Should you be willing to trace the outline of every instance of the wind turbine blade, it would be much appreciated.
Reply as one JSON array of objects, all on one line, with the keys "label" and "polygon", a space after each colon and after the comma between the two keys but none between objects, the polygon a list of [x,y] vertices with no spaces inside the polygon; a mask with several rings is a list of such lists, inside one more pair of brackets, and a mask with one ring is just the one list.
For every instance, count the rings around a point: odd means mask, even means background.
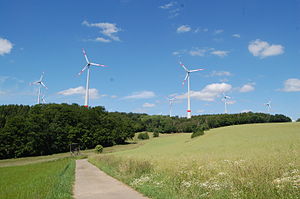
[{"label": "wind turbine blade", "polygon": [[39,81],[42,81],[43,80],[44,72],[43,72],[41,76]]},{"label": "wind turbine blade", "polygon": [[96,66],[107,67],[109,66],[93,63],[90,63],[90,65]]},{"label": "wind turbine blade", "polygon": [[87,55],[84,49],[82,48],[83,53],[87,63],[89,63],[89,61],[87,57]]},{"label": "wind turbine blade", "polygon": [[179,62],[179,63],[183,68],[185,71],[190,72],[188,70],[182,62]]},{"label": "wind turbine blade", "polygon": [[183,79],[182,85],[184,86],[185,83],[189,75],[188,73],[187,73],[184,80]]},{"label": "wind turbine blade", "polygon": [[39,83],[45,88],[48,89],[44,83],[42,82]]},{"label": "wind turbine blade", "polygon": [[191,70],[188,72],[192,72],[201,71],[205,69],[194,69],[196,70]]},{"label": "wind turbine blade", "polygon": [[80,75],[87,69],[88,65],[87,63],[87,65],[83,67],[83,69],[77,74]]}]

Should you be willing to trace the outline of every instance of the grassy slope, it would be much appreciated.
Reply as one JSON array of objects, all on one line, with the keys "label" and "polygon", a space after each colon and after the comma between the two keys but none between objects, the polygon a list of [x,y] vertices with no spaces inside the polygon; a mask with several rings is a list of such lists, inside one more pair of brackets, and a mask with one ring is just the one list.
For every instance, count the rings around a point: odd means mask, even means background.
[{"label": "grassy slope", "polygon": [[171,158],[186,157],[198,157],[214,159],[225,158],[256,158],[261,155],[263,159],[268,154],[281,154],[286,155],[287,152],[292,152],[296,149],[299,153],[300,147],[300,123],[287,123],[283,124],[260,124],[242,125],[213,129],[205,133],[205,135],[194,139],[190,139],[191,134],[178,134],[169,136],[159,139],[154,139],[143,146],[135,149],[116,153],[124,156],[144,158],[173,159]]},{"label": "grassy slope", "polygon": [[67,199],[72,198],[72,187],[74,180],[75,167],[75,163],[74,159],[68,158],[62,159],[40,163],[18,166],[4,167],[0,168],[0,193],[1,199],[37,199],[41,198],[46,199]]},{"label": "grassy slope", "polygon": [[[130,184],[137,189],[147,195],[154,198],[199,198],[200,196],[204,198],[273,198],[297,198],[300,193],[300,161],[299,157],[300,151],[300,123],[286,123],[284,124],[256,124],[235,126],[213,129],[208,132],[203,136],[194,139],[190,139],[190,134],[181,134],[166,136],[162,138],[155,139],[138,148],[130,150],[114,153],[114,156],[103,156],[90,158],[92,162],[116,177]],[[145,165],[145,173],[141,176],[137,175],[137,170]],[[147,162],[153,165],[153,171],[148,172]],[[135,160],[144,161],[144,164],[136,163]]]}]

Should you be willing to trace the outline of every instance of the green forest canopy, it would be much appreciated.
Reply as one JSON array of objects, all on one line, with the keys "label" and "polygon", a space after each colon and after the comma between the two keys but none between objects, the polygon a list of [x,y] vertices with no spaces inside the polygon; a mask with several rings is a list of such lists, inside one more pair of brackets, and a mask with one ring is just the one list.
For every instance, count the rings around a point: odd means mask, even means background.
[{"label": "green forest canopy", "polygon": [[0,159],[30,156],[45,155],[63,152],[68,152],[70,143],[79,143],[82,149],[90,149],[99,144],[106,146],[125,143],[126,140],[132,138],[136,132],[147,131],[165,133],[192,132],[225,126],[241,124],[275,122],[291,122],[290,118],[283,115],[272,115],[261,113],[251,113],[204,115],[194,116],[190,119],[157,115],[152,116],[145,114],[130,113],[108,112],[101,106],[87,108],[74,104],[70,105],[66,104],[41,104],[33,106],[19,105],[4,105],[0,106]]}]

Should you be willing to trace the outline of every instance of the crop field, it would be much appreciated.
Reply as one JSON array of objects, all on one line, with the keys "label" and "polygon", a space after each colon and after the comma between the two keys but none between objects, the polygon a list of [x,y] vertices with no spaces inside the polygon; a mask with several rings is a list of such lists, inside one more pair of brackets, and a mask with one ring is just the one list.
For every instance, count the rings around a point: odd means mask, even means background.
[{"label": "crop field", "polygon": [[190,138],[191,134],[175,134],[152,139],[148,141],[140,147],[129,150],[89,157],[89,161],[111,175],[121,180],[151,198],[169,199],[200,198],[285,198],[300,198],[300,123],[281,123],[279,124],[260,124],[242,125],[213,129],[207,132],[202,136],[192,139]]},{"label": "crop field", "polygon": [[[56,160],[36,163],[18,166],[0,167],[0,198],[3,199],[69,199],[72,198],[72,188],[74,180],[75,162],[73,158],[64,158]],[[14,160],[13,164],[18,161]]]}]

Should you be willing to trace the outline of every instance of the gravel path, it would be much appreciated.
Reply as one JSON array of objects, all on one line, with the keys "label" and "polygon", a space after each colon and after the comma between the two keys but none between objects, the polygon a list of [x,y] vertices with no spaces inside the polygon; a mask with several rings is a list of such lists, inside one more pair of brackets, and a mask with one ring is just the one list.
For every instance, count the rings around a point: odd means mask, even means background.
[{"label": "gravel path", "polygon": [[87,159],[83,159],[79,160],[76,160],[76,173],[74,191],[74,198],[77,199],[148,199],[142,195],[126,185],[115,179],[109,176],[87,161]]}]

